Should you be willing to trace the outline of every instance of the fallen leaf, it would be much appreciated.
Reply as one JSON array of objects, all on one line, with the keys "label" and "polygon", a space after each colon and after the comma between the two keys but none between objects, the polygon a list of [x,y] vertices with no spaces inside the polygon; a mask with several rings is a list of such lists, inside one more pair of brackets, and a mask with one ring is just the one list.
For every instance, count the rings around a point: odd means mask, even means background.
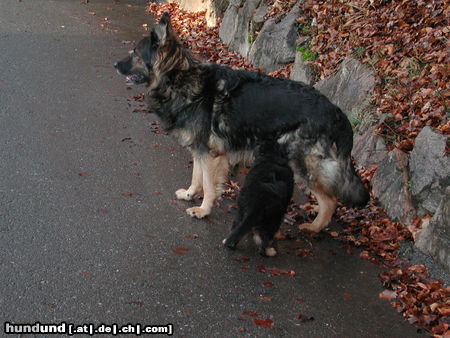
[{"label": "fallen leaf", "polygon": [[272,297],[262,296],[259,298],[264,301],[272,301]]},{"label": "fallen leaf", "polygon": [[257,325],[266,328],[273,328],[274,324],[273,320],[269,318],[263,319],[257,318],[253,318],[253,322]]},{"label": "fallen leaf", "polygon": [[397,297],[397,293],[395,291],[389,290],[385,290],[379,294],[379,298],[385,299],[389,301],[396,298]]},{"label": "fallen leaf", "polygon": [[80,276],[87,277],[91,277],[89,278],[95,277],[95,275],[89,272],[80,272]]},{"label": "fallen leaf", "polygon": [[241,174],[245,174],[245,175],[249,173],[250,169],[248,168],[244,168],[239,171]]},{"label": "fallen leaf", "polygon": [[175,254],[186,254],[189,250],[188,248],[184,248],[180,247],[180,248],[173,249],[171,252]]},{"label": "fallen leaf", "polygon": [[246,262],[250,261],[250,258],[248,257],[242,257],[238,258],[233,258],[234,261],[239,262]]},{"label": "fallen leaf", "polygon": [[263,282],[263,286],[268,287],[273,287],[274,284],[271,282],[269,281],[265,281],[267,282]]},{"label": "fallen leaf", "polygon": [[352,297],[349,293],[345,292],[343,294],[344,299],[347,301],[352,299]]}]

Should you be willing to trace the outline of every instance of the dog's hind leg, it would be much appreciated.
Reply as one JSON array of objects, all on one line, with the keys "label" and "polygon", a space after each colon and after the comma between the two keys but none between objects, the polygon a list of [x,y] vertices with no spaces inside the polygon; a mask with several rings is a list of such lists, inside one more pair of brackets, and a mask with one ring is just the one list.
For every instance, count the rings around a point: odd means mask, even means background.
[{"label": "dog's hind leg", "polygon": [[331,196],[321,189],[316,186],[316,190],[311,190],[311,191],[317,199],[319,205],[319,209],[318,214],[312,223],[305,223],[300,225],[298,229],[304,229],[309,230],[315,232],[319,232],[329,224],[334,213],[336,208],[337,203],[336,198]]},{"label": "dog's hind leg", "polygon": [[192,179],[190,187],[186,190],[187,189],[180,189],[175,192],[177,199],[187,200],[191,200],[197,195],[201,193],[203,188],[203,178],[202,167],[200,162],[200,158],[195,154],[193,154],[193,166]]},{"label": "dog's hind leg", "polygon": [[316,232],[319,232],[329,224],[336,208],[337,200],[335,192],[333,188],[337,183],[339,166],[333,155],[319,141],[311,147],[309,152],[304,158],[304,162],[307,173],[307,183],[309,188],[316,198],[318,202],[319,206],[318,214],[312,223],[306,223],[299,226],[300,229],[305,229]]},{"label": "dog's hind leg", "polygon": [[190,216],[198,218],[202,218],[210,214],[212,208],[215,200],[217,196],[217,186],[215,180],[215,175],[217,168],[217,166],[221,164],[222,158],[221,156],[217,157],[213,157],[208,154],[201,156],[200,161],[202,176],[203,190],[204,194],[202,203],[200,207],[193,207],[186,210],[186,211]]}]

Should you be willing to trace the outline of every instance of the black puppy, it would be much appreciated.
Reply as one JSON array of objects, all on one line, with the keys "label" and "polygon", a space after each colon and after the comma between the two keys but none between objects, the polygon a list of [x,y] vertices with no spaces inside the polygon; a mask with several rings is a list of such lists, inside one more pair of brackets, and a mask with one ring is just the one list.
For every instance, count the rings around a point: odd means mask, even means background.
[{"label": "black puppy", "polygon": [[254,240],[259,249],[260,254],[266,256],[275,256],[277,252],[273,246],[274,236],[279,229],[285,213],[292,196],[294,183],[293,171],[288,164],[287,153],[286,149],[274,140],[262,142],[257,148],[255,162],[247,176],[243,187],[238,198],[238,214],[235,219],[233,224],[231,233],[222,243],[229,248],[234,248],[242,238],[243,236],[251,231],[255,231]]}]

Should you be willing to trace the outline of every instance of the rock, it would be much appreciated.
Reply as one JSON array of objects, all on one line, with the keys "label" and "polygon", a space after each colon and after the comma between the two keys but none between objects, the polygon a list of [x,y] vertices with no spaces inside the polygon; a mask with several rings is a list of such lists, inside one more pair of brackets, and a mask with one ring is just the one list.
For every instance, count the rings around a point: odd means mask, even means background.
[{"label": "rock", "polygon": [[232,50],[237,51],[244,57],[246,57],[250,48],[249,35],[249,27],[255,11],[262,0],[232,0],[226,9],[219,31],[219,35],[223,42]]},{"label": "rock", "polygon": [[374,195],[379,201],[391,219],[402,223],[408,225],[412,224],[413,219],[415,216],[415,210],[412,204],[411,196],[408,184],[409,180],[408,167],[408,155],[397,149],[392,150],[394,151],[389,152],[376,171],[372,181],[372,191]]},{"label": "rock", "polygon": [[170,2],[175,2],[179,4],[182,9],[189,12],[193,12],[206,11],[206,16],[207,26],[212,27],[217,26],[217,19],[223,16],[228,4],[228,0],[173,0]]},{"label": "rock", "polygon": [[313,67],[310,65],[304,62],[301,57],[301,54],[297,52],[295,56],[295,60],[291,73],[290,79],[292,80],[299,81],[305,83],[309,85],[313,85],[315,83],[316,77],[316,73]]},{"label": "rock", "polygon": [[217,22],[219,18],[222,18],[227,7],[229,2],[228,0],[214,0],[210,1],[207,1],[206,12],[206,16],[207,26],[209,27],[213,27],[217,26]]},{"label": "rock", "polygon": [[411,186],[413,201],[417,207],[420,215],[427,213],[434,214],[445,192],[450,183],[450,159],[445,153],[447,137],[427,126],[421,130],[415,141],[414,147],[410,155],[410,166]]},{"label": "rock", "polygon": [[268,12],[269,8],[270,3],[271,5],[271,0],[261,0],[259,4],[254,13],[252,18],[252,22],[258,25],[260,24],[261,25],[261,29],[262,25],[265,21],[265,17]]},{"label": "rock", "polygon": [[296,20],[300,14],[300,0],[285,17],[278,22],[274,17],[265,22],[256,39],[252,45],[248,54],[248,59],[255,67],[264,69],[269,73],[277,69],[286,64],[294,62],[296,53],[297,25]]},{"label": "rock", "polygon": [[354,145],[352,151],[352,155],[358,165],[362,166],[367,168],[371,166],[380,164],[383,159],[388,155],[388,151],[383,138],[375,134],[376,126],[372,125],[373,126],[363,126],[360,128],[361,132],[354,133]]},{"label": "rock", "polygon": [[423,252],[427,253],[437,260],[440,263],[450,272],[450,245],[449,247],[450,239],[450,188],[447,188],[445,193],[433,217],[428,225],[423,227],[416,240],[415,245]]},{"label": "rock", "polygon": [[361,111],[368,105],[375,83],[375,77],[373,71],[354,58],[348,57],[343,60],[337,73],[329,78],[320,81],[314,86],[320,91],[329,98],[332,102],[340,107],[344,112],[349,113],[353,111]]},{"label": "rock", "polygon": [[210,1],[200,0],[173,0],[169,2],[175,2],[179,4],[180,8],[181,8],[186,11],[191,12],[197,12],[206,10],[206,3]]}]

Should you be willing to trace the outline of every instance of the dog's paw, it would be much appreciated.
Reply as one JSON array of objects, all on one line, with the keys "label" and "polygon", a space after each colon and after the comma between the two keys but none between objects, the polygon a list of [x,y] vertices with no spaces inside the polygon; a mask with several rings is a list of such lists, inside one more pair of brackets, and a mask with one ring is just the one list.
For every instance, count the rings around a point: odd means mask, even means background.
[{"label": "dog's paw", "polygon": [[194,207],[186,209],[187,214],[191,216],[191,217],[202,218],[210,214],[210,211],[200,207]]},{"label": "dog's paw", "polygon": [[265,255],[271,257],[275,256],[276,254],[277,256],[277,250],[276,252],[275,248],[271,247],[267,248],[265,250]]},{"label": "dog's paw", "polygon": [[319,232],[323,229],[322,228],[318,227],[312,223],[303,223],[298,226],[299,230],[306,230],[318,233]]},{"label": "dog's paw", "polygon": [[175,192],[175,194],[177,199],[184,200],[192,200],[194,196],[192,196],[189,192],[188,194],[188,190],[184,189],[180,189]]},{"label": "dog's paw", "polygon": [[229,249],[233,249],[232,250],[236,248],[236,244],[229,241],[228,242],[228,238],[224,238],[226,239],[223,239],[222,244],[223,244],[225,248]]}]

